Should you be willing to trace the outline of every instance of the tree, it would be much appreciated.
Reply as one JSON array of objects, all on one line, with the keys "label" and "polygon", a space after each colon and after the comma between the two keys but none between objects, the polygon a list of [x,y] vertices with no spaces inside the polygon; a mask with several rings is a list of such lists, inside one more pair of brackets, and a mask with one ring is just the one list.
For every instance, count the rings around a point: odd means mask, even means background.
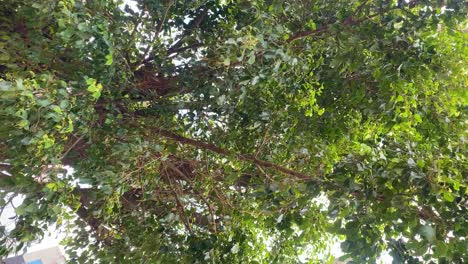
[{"label": "tree", "polygon": [[356,263],[374,263],[383,251],[390,251],[395,263],[431,262],[450,263],[467,262],[467,185],[468,165],[466,161],[467,116],[467,36],[466,3],[459,1],[318,0],[314,1],[172,0],[107,1],[63,0],[3,0],[0,9],[0,117],[0,201],[3,208],[16,196],[24,198],[16,210],[13,230],[0,229],[0,256],[22,248],[29,242],[41,238],[49,225],[66,226],[70,233],[64,242],[74,263],[286,263],[331,261],[329,247],[334,239],[340,239],[343,252]]}]

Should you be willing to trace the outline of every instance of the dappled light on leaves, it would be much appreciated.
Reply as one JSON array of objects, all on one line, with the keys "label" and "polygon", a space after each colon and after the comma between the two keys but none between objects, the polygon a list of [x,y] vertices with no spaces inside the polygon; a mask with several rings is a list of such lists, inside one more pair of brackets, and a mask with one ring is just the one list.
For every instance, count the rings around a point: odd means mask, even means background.
[{"label": "dappled light on leaves", "polygon": [[467,22],[465,1],[344,1],[340,0],[296,1],[205,1],[3,0],[0,6],[0,215],[16,196],[23,198],[8,226],[0,226],[0,257],[22,250],[31,242],[41,239],[49,226],[59,226],[66,232],[63,242],[72,263],[333,263],[333,244],[339,241],[343,258],[358,263],[375,263],[382,254],[389,254],[395,263],[467,263],[467,107]]}]

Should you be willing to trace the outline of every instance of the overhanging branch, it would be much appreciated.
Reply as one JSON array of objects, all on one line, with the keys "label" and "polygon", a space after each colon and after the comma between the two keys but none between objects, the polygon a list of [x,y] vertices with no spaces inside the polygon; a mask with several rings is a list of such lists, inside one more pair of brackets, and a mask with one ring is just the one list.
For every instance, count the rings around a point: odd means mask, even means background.
[{"label": "overhanging branch", "polygon": [[189,26],[188,27],[182,34],[179,40],[178,40],[173,44],[171,46],[168,50],[169,54],[173,53],[181,47],[184,42],[186,37],[190,35],[195,29],[199,27],[202,22],[205,18],[208,13],[208,8],[204,6],[203,7],[199,9],[202,9],[198,15],[191,21]]},{"label": "overhanging branch", "polygon": [[317,177],[313,177],[307,174],[295,171],[271,162],[265,161],[257,158],[251,155],[234,153],[228,150],[219,147],[213,144],[200,141],[184,137],[171,131],[159,128],[154,130],[154,132],[164,137],[175,141],[181,144],[188,145],[201,149],[205,149],[224,156],[234,156],[241,160],[253,163],[264,168],[270,168],[290,176],[292,176],[298,179],[309,181],[321,181]]},{"label": "overhanging branch", "polygon": [[[356,20],[356,16],[360,13],[367,4],[369,0],[365,0],[357,7],[353,13],[341,22],[339,24],[343,26],[347,26],[359,24],[372,18],[389,12],[393,10],[399,9],[403,9],[405,6],[398,6],[389,8],[381,12],[366,16],[362,19]],[[298,32],[291,36],[287,41],[289,43],[302,38],[321,33],[326,32],[330,29],[333,23],[331,24],[324,24],[313,30],[304,31]],[[412,0],[406,4],[408,7],[413,8],[419,4],[419,0]]]}]

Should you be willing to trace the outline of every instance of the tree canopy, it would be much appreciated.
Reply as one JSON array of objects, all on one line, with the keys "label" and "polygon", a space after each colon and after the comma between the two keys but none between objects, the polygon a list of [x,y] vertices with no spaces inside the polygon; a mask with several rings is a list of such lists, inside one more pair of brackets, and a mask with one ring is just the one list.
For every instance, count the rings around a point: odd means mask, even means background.
[{"label": "tree canopy", "polygon": [[67,230],[64,242],[72,263],[325,263],[334,261],[329,247],[338,240],[345,258],[357,263],[374,263],[383,252],[389,252],[395,263],[467,263],[468,233],[467,163],[468,60],[466,2],[459,0],[432,1],[428,0],[393,1],[387,0],[140,0],[136,1],[84,0],[2,0],[0,10],[0,213],[16,196],[23,200],[15,209],[12,228],[0,227],[0,256],[14,252],[41,238],[49,226],[59,226]]}]

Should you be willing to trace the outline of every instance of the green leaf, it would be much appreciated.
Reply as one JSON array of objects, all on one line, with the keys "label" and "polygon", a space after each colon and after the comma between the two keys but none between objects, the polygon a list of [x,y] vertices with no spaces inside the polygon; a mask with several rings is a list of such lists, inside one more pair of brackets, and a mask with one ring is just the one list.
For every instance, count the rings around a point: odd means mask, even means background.
[{"label": "green leaf", "polygon": [[47,149],[53,146],[55,142],[55,139],[48,136],[49,135],[44,135],[42,138],[42,142],[44,149]]},{"label": "green leaf", "polygon": [[425,237],[427,241],[431,242],[435,240],[436,236],[436,229],[429,225],[425,225],[420,228],[420,232],[423,237]]},{"label": "green leaf", "polygon": [[37,104],[41,107],[44,107],[49,105],[52,103],[47,99],[40,99],[42,100],[37,100]]},{"label": "green leaf", "polygon": [[254,51],[252,51],[249,56],[248,63],[248,64],[252,64],[254,63],[256,58],[254,57],[256,57]]},{"label": "green leaf", "polygon": [[20,121],[19,120],[18,127],[21,128],[27,128],[29,125],[29,121],[24,119]]},{"label": "green leaf", "polygon": [[27,214],[26,213],[26,209],[25,211],[26,206],[22,204],[23,205],[18,206],[15,210],[15,213],[19,216]]},{"label": "green leaf", "polygon": [[88,79],[87,80],[88,87],[87,89],[91,94],[93,98],[97,100],[101,95],[102,88],[103,88],[101,84],[97,83],[95,79],[90,78]]},{"label": "green leaf", "polygon": [[418,123],[422,123],[422,119],[420,115],[418,114],[414,114],[413,116],[416,122]]},{"label": "green leaf", "polygon": [[109,65],[108,66],[113,64],[113,55],[114,54],[110,53],[109,54],[105,56],[106,60],[106,61],[105,65]]},{"label": "green leaf", "polygon": [[317,26],[316,28],[316,25],[312,19],[307,23],[307,27],[311,30],[313,31],[316,30]]},{"label": "green leaf", "polygon": [[55,112],[59,114],[63,114],[62,110],[59,106],[55,105],[51,105],[50,108]]},{"label": "green leaf", "polygon": [[64,110],[68,108],[70,103],[69,100],[61,100],[60,103],[60,108]]},{"label": "green leaf", "polygon": [[46,186],[47,188],[53,190],[53,191],[57,191],[58,189],[57,185],[55,183],[51,182],[50,184],[49,182]]},{"label": "green leaf", "polygon": [[454,201],[454,197],[452,193],[448,191],[444,191],[443,194],[444,199],[449,202],[453,202]]}]

